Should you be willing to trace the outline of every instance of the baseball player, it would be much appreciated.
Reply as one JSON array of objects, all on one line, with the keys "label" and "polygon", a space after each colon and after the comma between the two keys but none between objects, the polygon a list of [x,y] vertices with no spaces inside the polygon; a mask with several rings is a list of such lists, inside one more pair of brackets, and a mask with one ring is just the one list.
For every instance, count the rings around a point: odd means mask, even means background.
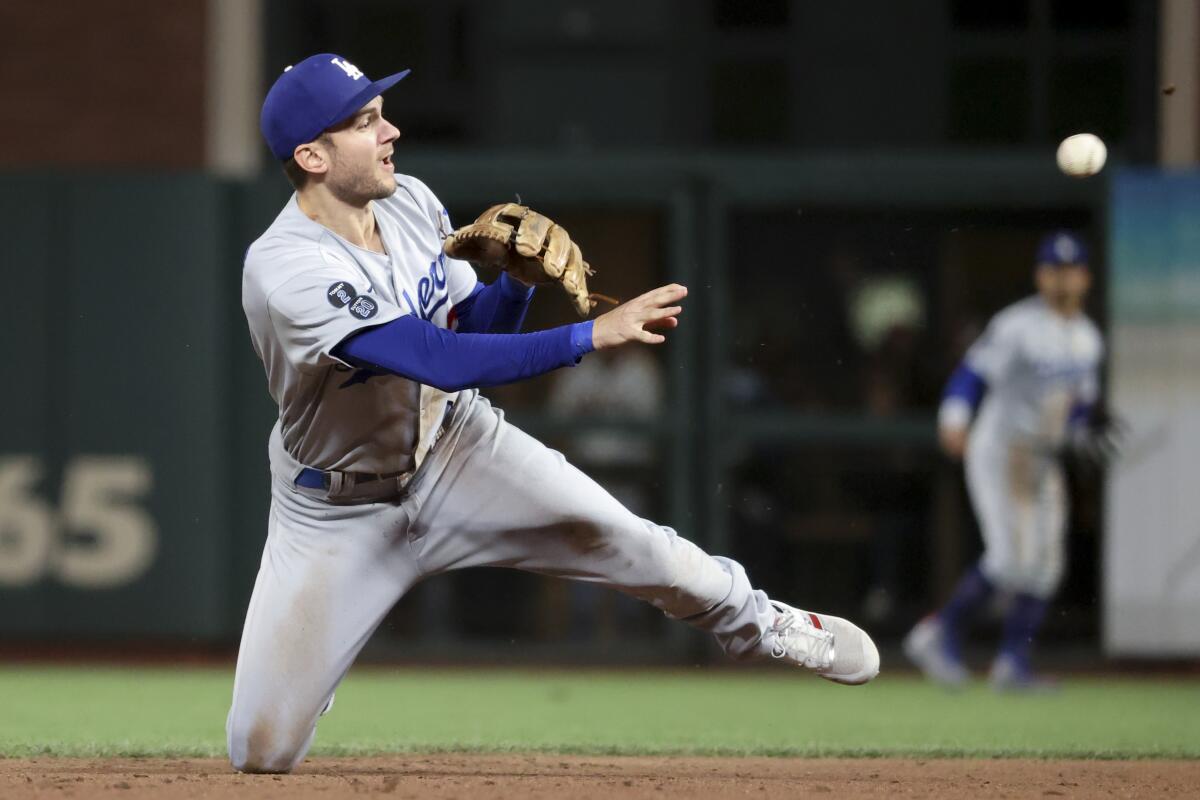
[{"label": "baseball player", "polygon": [[[268,91],[261,113],[262,134],[297,190],[275,220],[245,254],[242,306],[280,416],[269,438],[272,501],[264,553],[244,624],[226,732],[233,767],[246,772],[287,772],[300,762],[312,741],[318,716],[331,708],[335,688],[386,612],[416,582],[450,570],[479,566],[504,566],[608,586],[653,604],[667,615],[709,632],[733,658],[774,657],[843,684],[864,684],[879,672],[879,655],[869,636],[845,619],[793,609],[753,588],[740,564],[706,553],[668,528],[637,517],[559,455],[510,424],[477,390],[574,365],[591,352],[638,343],[659,344],[677,323],[686,289],[674,284],[656,288],[589,321],[531,333],[518,333],[533,291],[514,268],[484,286],[467,262],[448,257],[443,250],[503,229],[504,214],[516,214],[513,251],[540,264],[588,309],[578,249],[556,225],[523,207],[490,210],[478,224],[453,233],[444,206],[420,180],[393,172],[393,147],[401,133],[384,117],[382,93],[407,75],[406,71],[372,82],[346,58],[320,53],[286,70]],[[494,241],[509,249],[507,234]]]},{"label": "baseball player", "polygon": [[1076,234],[1061,230],[1044,237],[1037,250],[1035,277],[1038,293],[1003,310],[995,316],[949,380],[938,415],[940,446],[953,459],[965,458],[967,487],[984,539],[984,556],[963,575],[947,605],[915,626],[904,641],[905,652],[931,680],[956,688],[969,678],[960,654],[961,631],[971,615],[999,591],[1007,595],[1008,605],[1000,648],[991,668],[992,685],[1005,690],[1045,686],[1030,670],[1031,644],[1063,575],[1067,501],[1059,455],[1066,447],[1095,445],[1088,421],[1097,398],[1103,345],[1098,329],[1082,310],[1091,281],[1085,244]]}]

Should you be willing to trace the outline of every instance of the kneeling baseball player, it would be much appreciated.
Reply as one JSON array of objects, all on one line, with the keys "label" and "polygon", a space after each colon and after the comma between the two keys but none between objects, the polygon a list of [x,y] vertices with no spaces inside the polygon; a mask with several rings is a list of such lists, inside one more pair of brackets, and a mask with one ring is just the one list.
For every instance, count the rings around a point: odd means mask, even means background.
[{"label": "kneeling baseball player", "polygon": [[[373,82],[344,58],[320,53],[286,70],[270,89],[261,111],[261,130],[297,191],[245,256],[242,305],[280,415],[269,439],[272,499],[265,550],[245,620],[227,729],[230,760],[245,772],[288,772],[302,760],[340,681],[385,614],[416,582],[453,569],[502,566],[605,585],[649,602],[669,616],[709,632],[733,658],[778,658],[842,684],[863,684],[879,673],[879,654],[868,635],[846,619],[794,609],[753,588],[739,563],[706,553],[668,528],[637,517],[558,454],[511,425],[477,390],[575,365],[590,352],[634,343],[659,344],[677,323],[686,287],[660,286],[589,321],[531,333],[519,333],[535,283],[560,283],[584,317],[592,307],[586,286],[587,264],[562,228],[525,207],[510,204],[489,209],[476,223],[454,232],[442,204],[421,181],[395,173],[391,156],[400,132],[384,118],[382,94],[408,71]],[[464,258],[504,267],[499,280],[484,286]]]}]

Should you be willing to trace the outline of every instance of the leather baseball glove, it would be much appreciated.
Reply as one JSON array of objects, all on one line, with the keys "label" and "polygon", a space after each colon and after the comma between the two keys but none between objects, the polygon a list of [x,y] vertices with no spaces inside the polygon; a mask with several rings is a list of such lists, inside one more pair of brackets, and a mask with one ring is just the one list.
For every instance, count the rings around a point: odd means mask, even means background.
[{"label": "leather baseball glove", "polygon": [[1079,427],[1070,434],[1061,454],[1066,467],[1084,472],[1101,472],[1120,456],[1129,428],[1128,424],[1119,416],[1102,407],[1097,407],[1092,412],[1087,422]]},{"label": "leather baseball glove", "polygon": [[459,228],[446,238],[442,249],[450,257],[498,267],[527,284],[560,284],[568,294],[572,304],[581,317],[586,317],[595,305],[598,296],[589,295],[586,278],[594,273],[583,259],[579,248],[570,238],[566,231],[547,217],[519,204],[507,203],[493,206],[481,214],[474,223]]}]

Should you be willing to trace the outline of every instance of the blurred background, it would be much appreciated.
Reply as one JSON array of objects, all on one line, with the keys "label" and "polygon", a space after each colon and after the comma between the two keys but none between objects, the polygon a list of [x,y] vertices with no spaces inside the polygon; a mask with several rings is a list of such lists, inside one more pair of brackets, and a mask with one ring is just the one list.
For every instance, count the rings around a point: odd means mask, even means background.
[{"label": "blurred background", "polygon": [[[60,652],[233,652],[265,537],[268,500],[266,438],[276,415],[240,309],[240,258],[291,193],[256,130],[260,100],[283,67],[318,51],[341,53],[372,77],[411,67],[414,74],[386,96],[386,114],[403,132],[394,163],[431,186],[461,224],[494,202],[520,199],[564,223],[598,271],[592,288],[624,299],[669,279],[692,287],[682,325],[667,347],[593,356],[578,368],[487,393],[516,423],[564,452],[638,513],[666,522],[712,551],[739,558],[762,589],[800,605],[855,618],[888,646],[940,601],[981,547],[959,469],[937,452],[934,417],[945,378],[992,313],[1032,292],[1033,247],[1050,228],[1077,227],[1093,244],[1096,283],[1088,309],[1109,337],[1108,398],[1134,427],[1132,452],[1112,474],[1072,479],[1069,573],[1043,637],[1043,658],[1081,667],[1131,658],[1194,659],[1200,647],[1200,504],[1193,487],[1200,432],[1200,172],[1200,10],[1192,0],[815,1],[811,0],[336,0],[5,0],[0,6],[0,236],[7,293],[0,352],[8,365],[0,411],[0,655]],[[706,639],[619,595],[500,569],[446,575],[415,588],[392,612],[365,652],[369,659],[460,662],[699,663],[715,656]],[[1057,142],[1085,130],[1108,143],[1110,167],[1086,181],[1064,177],[1054,165]],[[526,324],[539,328],[572,320],[556,292],[541,292]]]}]

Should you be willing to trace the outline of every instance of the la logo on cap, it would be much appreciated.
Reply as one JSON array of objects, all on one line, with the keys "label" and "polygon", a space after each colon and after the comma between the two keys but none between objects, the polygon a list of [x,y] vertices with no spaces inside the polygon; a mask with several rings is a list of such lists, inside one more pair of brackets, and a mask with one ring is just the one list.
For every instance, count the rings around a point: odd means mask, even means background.
[{"label": "la logo on cap", "polygon": [[355,80],[364,77],[364,73],[354,65],[337,57],[331,58],[331,63],[339,67],[349,77]]},{"label": "la logo on cap", "polygon": [[1073,262],[1077,257],[1077,249],[1075,243],[1070,237],[1064,235],[1058,237],[1055,243],[1054,247],[1056,254],[1062,262]]}]

